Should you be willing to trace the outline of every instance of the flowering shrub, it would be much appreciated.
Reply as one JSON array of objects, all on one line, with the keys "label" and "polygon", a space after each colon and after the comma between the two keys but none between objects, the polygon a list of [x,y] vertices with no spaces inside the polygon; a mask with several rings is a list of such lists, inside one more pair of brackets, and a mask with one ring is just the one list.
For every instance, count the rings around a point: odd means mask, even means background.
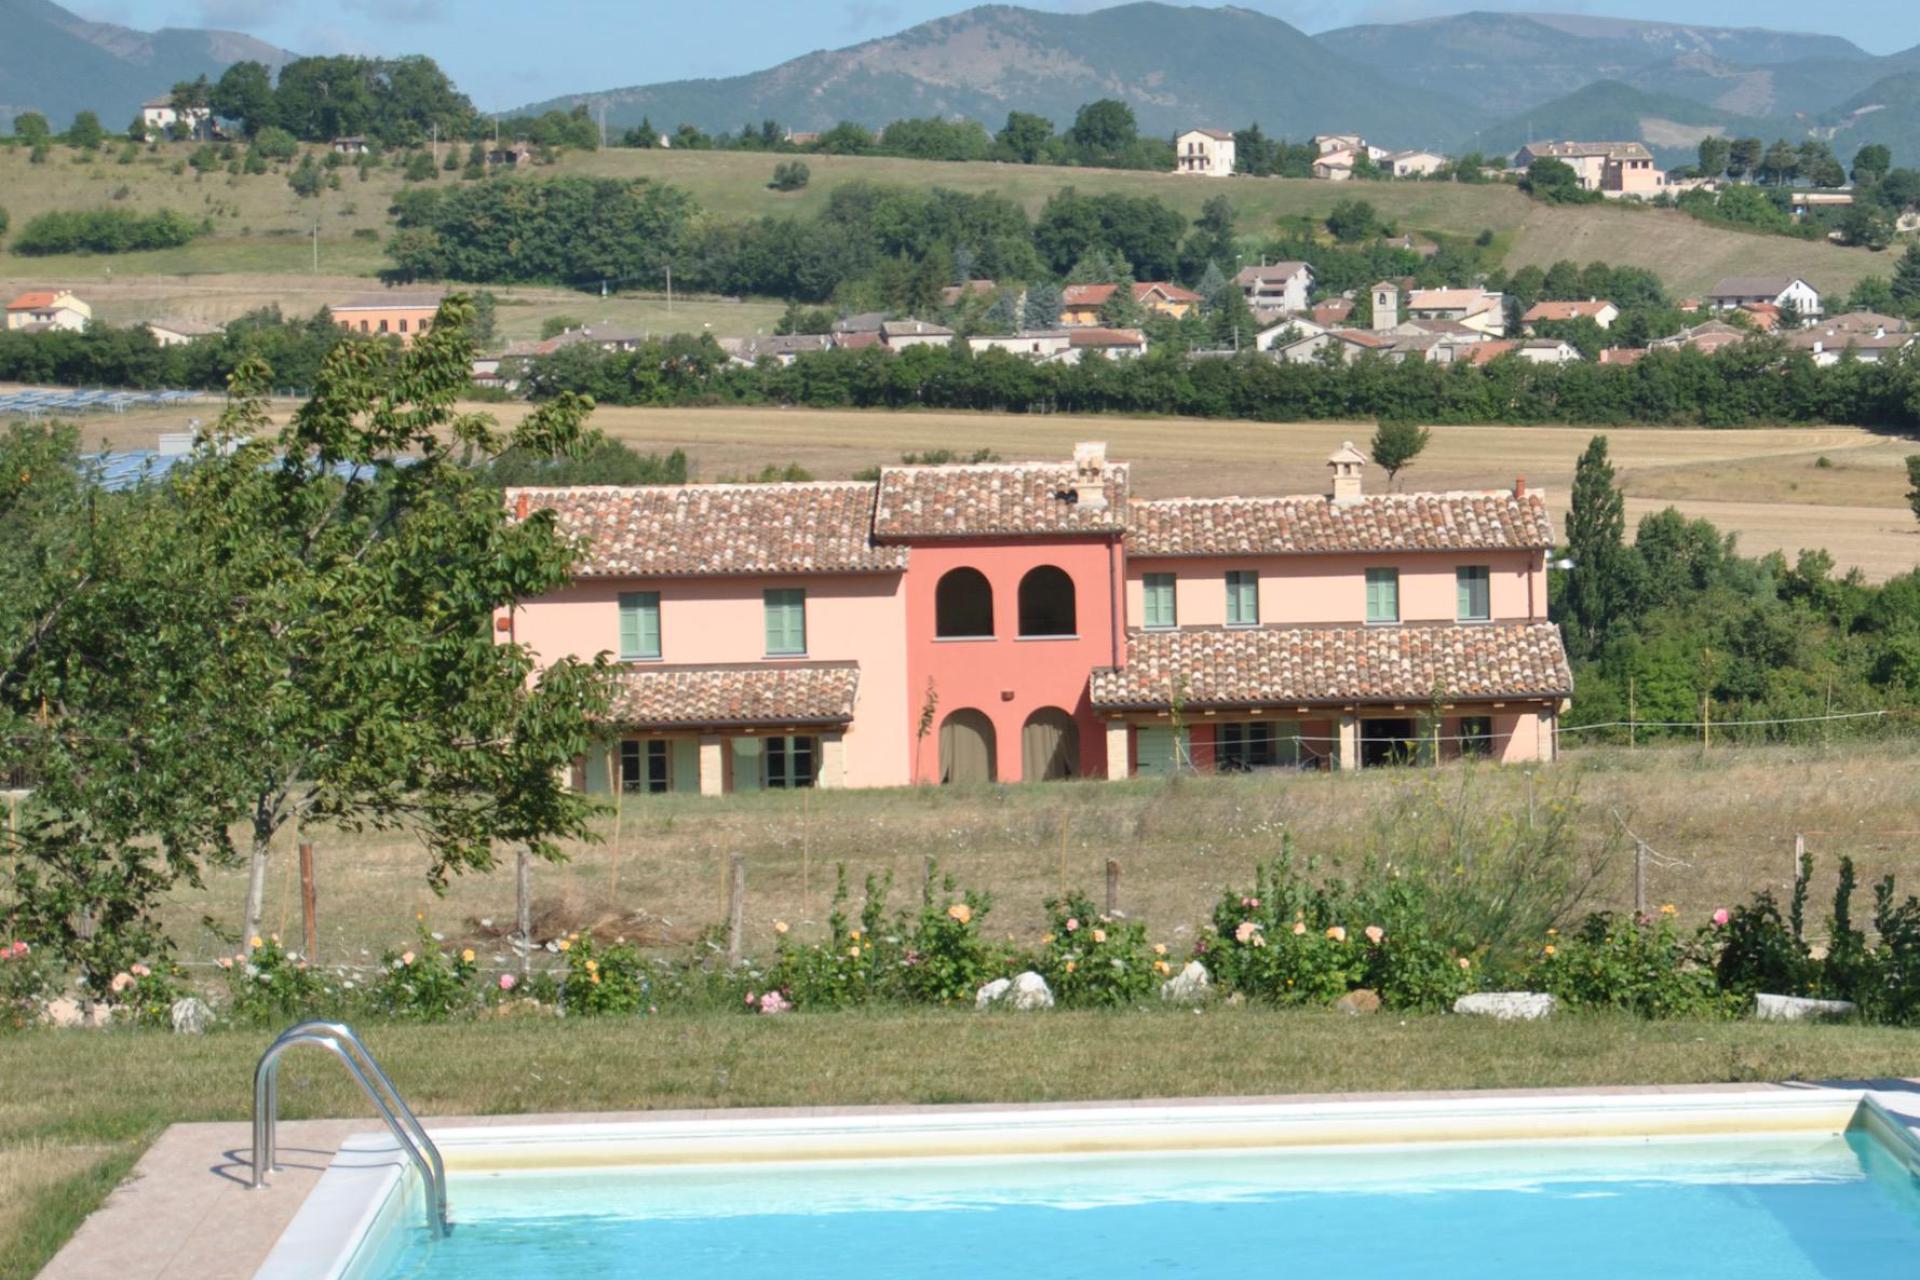
[{"label": "flowering shrub", "polygon": [[1529,976],[1529,989],[1548,992],[1573,1006],[1616,1008],[1650,1018],[1723,1014],[1733,1011],[1736,1005],[1719,990],[1713,966],[1713,939],[1705,933],[1685,938],[1674,927],[1675,908],[1668,904],[1656,914],[1638,918],[1610,913],[1590,914],[1570,939],[1550,933]]},{"label": "flowering shrub", "polygon": [[1034,963],[1062,1006],[1120,1006],[1135,1003],[1153,994],[1169,968],[1163,949],[1158,954],[1148,946],[1145,925],[1098,913],[1085,893],[1075,892],[1046,903],[1050,926]]},{"label": "flowering shrub", "polygon": [[251,949],[217,961],[227,974],[231,1017],[257,1025],[270,1025],[343,1012],[354,984],[342,984],[293,953],[285,950],[277,936],[250,939]]},{"label": "flowering shrub", "polygon": [[1438,1011],[1450,1009],[1455,1000],[1475,989],[1477,982],[1471,958],[1457,955],[1436,941],[1418,933],[1394,933],[1375,938],[1363,934],[1366,947],[1362,984],[1376,991],[1388,1008]]},{"label": "flowering shrub", "polygon": [[35,1023],[41,1007],[54,988],[52,979],[41,959],[25,941],[13,940],[0,944],[0,1031],[23,1029]]},{"label": "flowering shrub", "polygon": [[483,998],[477,980],[476,954],[469,948],[455,954],[421,924],[414,947],[402,951],[388,950],[382,954],[382,977],[365,992],[369,1009],[389,1016],[433,1023],[476,1008]]},{"label": "flowering shrub", "polygon": [[1365,953],[1351,944],[1347,929],[1339,924],[1318,928],[1299,917],[1271,929],[1263,911],[1266,900],[1248,894],[1238,900],[1238,917],[1221,933],[1221,913],[1217,911],[1213,931],[1199,943],[1200,958],[1223,986],[1252,998],[1279,1004],[1325,1004],[1357,986],[1365,965]]},{"label": "flowering shrub", "polygon": [[172,1024],[172,1005],[185,995],[185,971],[170,962],[160,961],[153,965],[134,963],[110,981],[108,998],[112,1003],[115,1016],[143,1027],[170,1029]]},{"label": "flowering shrub", "polygon": [[[775,991],[790,1008],[827,1009],[859,1006],[896,992],[904,956],[900,934],[884,928],[885,901],[891,887],[891,875],[866,878],[864,903],[857,923],[845,913],[849,895],[845,864],[839,866],[826,942],[796,943],[786,922],[776,922],[776,956],[762,978],[762,992]],[[747,1006],[758,1013],[759,1005],[750,999]]]},{"label": "flowering shrub", "polygon": [[931,877],[917,919],[899,921],[905,940],[900,962],[900,985],[907,998],[926,1003],[971,1003],[979,986],[1004,972],[1008,962],[983,937],[982,924],[991,907],[990,895],[969,891],[956,897],[956,884],[950,875],[942,881],[940,893],[935,894]]},{"label": "flowering shrub", "polygon": [[559,991],[559,1003],[566,1013],[591,1016],[636,1014],[648,1008],[648,978],[637,948],[621,939],[601,952],[590,935],[572,934],[558,944],[567,961],[567,972]]}]

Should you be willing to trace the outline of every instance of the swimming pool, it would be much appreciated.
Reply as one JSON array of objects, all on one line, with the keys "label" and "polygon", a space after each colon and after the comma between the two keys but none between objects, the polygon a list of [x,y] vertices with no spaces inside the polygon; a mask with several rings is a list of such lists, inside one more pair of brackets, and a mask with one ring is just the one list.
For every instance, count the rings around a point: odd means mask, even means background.
[{"label": "swimming pool", "polygon": [[[427,1237],[412,1180],[385,1164],[381,1192],[360,1195],[359,1229],[323,1265],[285,1240],[261,1277],[325,1276],[356,1280],[528,1277],[919,1277],[1044,1275],[1053,1278],[1357,1272],[1376,1276],[1593,1278],[1673,1275],[1699,1280],[1899,1275],[1920,1273],[1920,1153],[1906,1121],[1858,1090],[1777,1090],[1764,1093],[948,1112],[461,1131],[444,1135],[455,1229],[444,1241]],[[351,1198],[316,1196],[288,1236],[313,1233]],[[371,1166],[346,1171],[337,1187],[374,1178]]]}]

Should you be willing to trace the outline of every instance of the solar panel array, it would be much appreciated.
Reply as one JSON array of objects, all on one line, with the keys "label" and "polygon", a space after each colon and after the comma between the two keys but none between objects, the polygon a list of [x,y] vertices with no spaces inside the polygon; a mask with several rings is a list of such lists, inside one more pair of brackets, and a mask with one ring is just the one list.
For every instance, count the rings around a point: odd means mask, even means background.
[{"label": "solar panel array", "polygon": [[195,402],[205,398],[205,393],[191,390],[128,391],[115,390],[31,389],[0,391],[0,417],[37,417],[78,413],[103,412],[123,413],[131,408],[163,406]]}]

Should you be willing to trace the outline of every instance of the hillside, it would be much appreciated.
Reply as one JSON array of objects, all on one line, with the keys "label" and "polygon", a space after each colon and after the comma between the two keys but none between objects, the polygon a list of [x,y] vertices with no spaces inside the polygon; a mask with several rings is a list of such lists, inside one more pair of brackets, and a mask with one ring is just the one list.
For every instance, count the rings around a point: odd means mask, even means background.
[{"label": "hillside", "polygon": [[1779,129],[1770,123],[1726,112],[1679,95],[1651,93],[1618,81],[1598,81],[1554,101],[1538,105],[1478,132],[1472,139],[1474,147],[1490,154],[1509,153],[1531,140],[1556,138],[1638,140],[1648,144],[1663,165],[1692,162],[1700,139],[1711,134],[1775,136]]},{"label": "hillside", "polygon": [[1358,129],[1387,144],[1432,146],[1445,143],[1462,122],[1479,123],[1485,114],[1463,98],[1405,84],[1400,77],[1349,61],[1283,21],[1241,8],[1179,8],[1159,3],[1136,3],[1085,13],[1049,13],[1001,5],[976,8],[845,49],[812,53],[752,75],[615,89],[533,105],[528,112],[585,103],[606,109],[609,126],[626,127],[647,118],[665,130],[687,121],[709,129],[736,129],[743,120],[774,119],[793,129],[822,129],[846,119],[877,125],[908,116],[965,116],[997,127],[1010,110],[1037,112],[1065,127],[1081,104],[1106,96],[1130,101],[1143,132],[1165,134],[1195,123],[1243,125],[1257,119],[1269,135],[1302,138],[1315,132]]},{"label": "hillside", "polygon": [[149,33],[109,23],[90,22],[47,0],[0,0],[0,126],[10,127],[14,114],[37,110],[62,129],[79,110],[94,110],[110,131],[124,127],[146,99],[166,93],[174,83],[204,75],[214,78],[235,61],[255,60],[277,67],[292,55],[247,35],[228,31],[169,28]]},{"label": "hillside", "polygon": [[1920,70],[1906,70],[1884,77],[1820,118],[1820,136],[1830,137],[1836,154],[1849,157],[1861,146],[1877,143],[1891,147],[1899,163],[1914,163],[1913,139],[1920,137]]}]

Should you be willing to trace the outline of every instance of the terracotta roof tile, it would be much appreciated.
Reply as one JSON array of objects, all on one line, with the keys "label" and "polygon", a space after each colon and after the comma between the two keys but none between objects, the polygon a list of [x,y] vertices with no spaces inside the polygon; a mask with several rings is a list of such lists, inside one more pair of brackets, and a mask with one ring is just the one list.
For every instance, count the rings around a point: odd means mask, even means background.
[{"label": "terracotta roof tile", "polygon": [[33,310],[52,306],[58,297],[55,291],[28,291],[16,296],[7,306],[7,310]]},{"label": "terracotta roof tile", "polygon": [[1077,473],[1070,462],[885,468],[881,476],[873,530],[881,538],[935,538],[1006,534],[1080,534],[1122,531],[1127,521],[1129,476],[1126,464],[1107,464],[1102,471],[1106,507],[1082,506],[1070,498]]},{"label": "terracotta roof tile", "polygon": [[1612,303],[1605,299],[1583,300],[1544,300],[1536,303],[1525,312],[1522,318],[1525,322],[1570,320],[1586,317],[1596,317]]},{"label": "terracotta roof tile", "polygon": [[1068,307],[1102,306],[1109,300],[1117,288],[1116,284],[1067,284],[1062,291],[1062,305]]},{"label": "terracotta roof tile", "polygon": [[1093,326],[1068,329],[1070,345],[1079,348],[1139,347],[1145,344],[1145,335],[1139,330]]},{"label": "terracotta roof tile", "polygon": [[859,667],[853,662],[820,663],[679,665],[626,666],[617,671],[614,698],[605,723],[631,727],[669,727],[846,723],[852,719],[858,691]]},{"label": "terracotta roof tile", "polygon": [[524,497],[529,510],[554,510],[560,531],[583,540],[583,554],[574,572],[583,577],[654,577],[765,574],[900,572],[906,565],[906,549],[878,545],[871,540],[876,486],[861,482],[509,489],[505,499],[513,511]]},{"label": "terracotta roof tile", "polygon": [[1183,706],[1196,707],[1308,705],[1362,701],[1426,702],[1432,699],[1559,697],[1571,693],[1572,679],[1558,628],[1549,622],[1484,625],[1443,624],[1347,628],[1203,629],[1129,634],[1124,669],[1097,668],[1091,676],[1091,702],[1103,710],[1170,707],[1177,676]]},{"label": "terracotta roof tile", "polygon": [[1128,517],[1128,551],[1133,556],[1277,555],[1344,552],[1483,550],[1551,547],[1554,535],[1543,497],[1537,492],[1518,497],[1506,490],[1480,493],[1436,493],[1368,496],[1341,503],[1319,495],[1265,498],[1178,499],[1133,502]]}]

